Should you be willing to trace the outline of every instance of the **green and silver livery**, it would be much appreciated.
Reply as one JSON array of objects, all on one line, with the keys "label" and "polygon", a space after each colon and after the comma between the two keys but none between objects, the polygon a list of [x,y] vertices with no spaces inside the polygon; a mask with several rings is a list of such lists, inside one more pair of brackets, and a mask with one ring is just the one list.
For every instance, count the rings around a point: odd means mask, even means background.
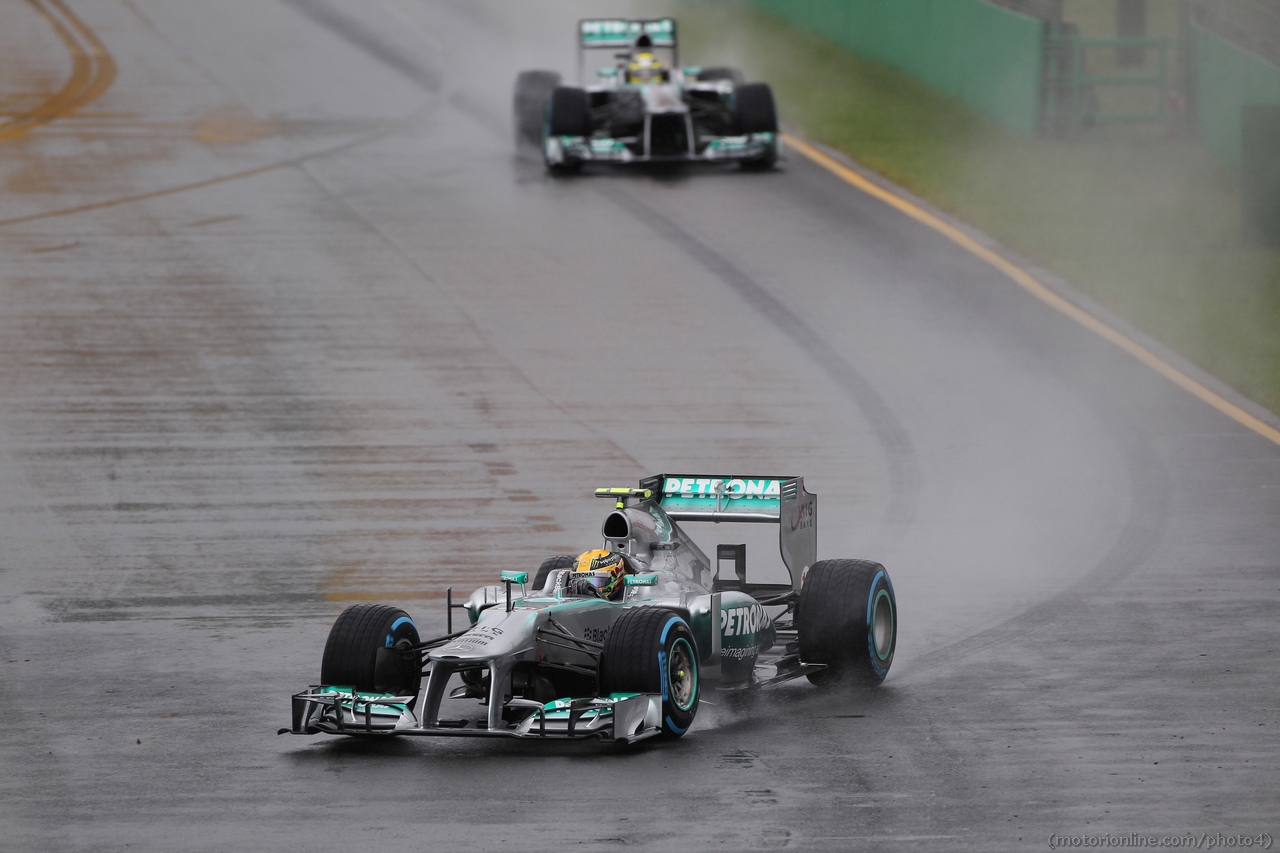
[{"label": "green and silver livery", "polygon": [[[388,605],[359,604],[344,610],[331,630],[322,661],[321,683],[293,696],[292,734],[471,736],[559,739],[595,738],[627,744],[653,737],[678,738],[690,729],[705,691],[750,692],[802,676],[819,683],[878,684],[887,674],[896,644],[897,604],[887,573],[879,563],[862,560],[817,560],[816,501],[800,477],[666,474],[644,479],[637,487],[598,489],[596,495],[614,501],[601,526],[603,551],[626,571],[617,599],[603,599],[568,555],[548,559],[534,571],[508,570],[458,604],[446,589],[445,635],[424,642],[407,612]],[[690,537],[684,527],[697,522],[777,525],[780,558],[790,581],[767,584],[748,577],[745,544],[718,544],[713,557]],[[465,625],[454,631],[453,611],[465,611]]]},{"label": "green and silver livery", "polygon": [[[746,167],[771,168],[780,153],[780,135],[772,91],[766,83],[747,83],[736,68],[689,66],[680,63],[676,21],[671,18],[633,19],[611,18],[579,21],[578,85],[563,85],[559,74],[551,71],[524,71],[518,75],[513,99],[517,146],[538,146],[547,169],[555,176],[575,172],[587,164],[734,162]],[[589,58],[604,49],[607,61],[595,69],[595,81],[584,81]]]}]

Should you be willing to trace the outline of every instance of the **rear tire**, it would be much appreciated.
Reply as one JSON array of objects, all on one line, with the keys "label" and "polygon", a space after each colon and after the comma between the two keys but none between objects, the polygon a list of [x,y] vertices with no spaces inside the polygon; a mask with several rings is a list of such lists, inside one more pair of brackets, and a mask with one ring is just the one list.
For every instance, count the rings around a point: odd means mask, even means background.
[{"label": "rear tire", "polygon": [[[417,696],[421,683],[421,668],[417,652],[408,652],[408,648],[420,641],[416,626],[405,611],[388,605],[372,604],[358,604],[345,609],[332,626],[324,649],[320,679],[322,684],[351,687],[360,692],[391,693],[401,696]],[[379,649],[400,649],[404,654],[379,654]]]},{"label": "rear tire", "polygon": [[541,591],[545,586],[551,572],[562,569],[571,568],[576,564],[577,557],[572,555],[560,555],[545,559],[536,572],[534,577],[534,581],[531,588],[536,591]]},{"label": "rear tire", "polygon": [[891,665],[896,645],[897,617],[896,600],[888,573],[880,563],[862,560],[816,561],[807,571],[796,611],[795,622],[799,635],[800,657],[803,662],[826,664],[826,669],[810,674],[808,679],[815,684],[845,683],[874,686],[883,681]]},{"label": "rear tire", "polygon": [[613,693],[656,693],[663,695],[661,737],[672,739],[681,737],[694,721],[699,701],[699,673],[697,644],[690,627],[681,615],[665,608],[641,607],[627,610],[612,626],[600,656],[598,678],[600,696],[607,696]]},{"label": "rear tire", "polygon": [[559,73],[552,71],[533,70],[522,72],[518,75],[515,86],[513,100],[513,110],[516,145],[540,146],[545,121],[548,98],[561,81]]}]

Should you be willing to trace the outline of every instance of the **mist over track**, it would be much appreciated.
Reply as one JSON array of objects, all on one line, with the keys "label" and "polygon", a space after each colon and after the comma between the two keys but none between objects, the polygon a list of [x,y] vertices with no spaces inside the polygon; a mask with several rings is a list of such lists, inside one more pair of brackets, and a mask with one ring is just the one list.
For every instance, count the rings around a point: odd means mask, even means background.
[{"label": "mist over track", "polygon": [[[115,76],[92,104],[0,143],[0,716],[0,850],[419,849],[901,849],[1025,850],[1053,834],[1255,833],[1279,830],[1280,450],[1033,297],[950,241],[797,156],[772,171],[601,172],[558,181],[512,150],[508,113],[515,72],[543,66],[573,73],[575,20],[601,11],[587,2],[276,0],[68,2]],[[291,693],[316,680],[328,625],[349,602],[374,599],[407,607],[425,634],[444,629],[443,595],[596,543],[602,513],[590,490],[683,470],[799,474],[820,498],[819,556],[877,558],[892,572],[902,617],[895,667],[881,689],[850,697],[794,684],[745,710],[708,701],[682,741],[635,750],[460,741],[367,741],[282,737]],[[45,26],[33,5],[0,10],[2,32]],[[5,43],[23,69],[58,38]]]}]

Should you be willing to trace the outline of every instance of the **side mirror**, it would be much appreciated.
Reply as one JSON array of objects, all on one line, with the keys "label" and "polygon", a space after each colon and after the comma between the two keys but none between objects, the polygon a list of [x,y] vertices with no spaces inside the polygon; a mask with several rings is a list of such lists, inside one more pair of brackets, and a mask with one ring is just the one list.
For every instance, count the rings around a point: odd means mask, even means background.
[{"label": "side mirror", "polygon": [[521,584],[523,596],[524,592],[524,586],[527,582],[529,576],[527,571],[519,571],[503,570],[500,574],[500,578],[505,586],[506,596],[506,612],[511,612],[513,608],[511,593],[511,587],[513,583]]}]

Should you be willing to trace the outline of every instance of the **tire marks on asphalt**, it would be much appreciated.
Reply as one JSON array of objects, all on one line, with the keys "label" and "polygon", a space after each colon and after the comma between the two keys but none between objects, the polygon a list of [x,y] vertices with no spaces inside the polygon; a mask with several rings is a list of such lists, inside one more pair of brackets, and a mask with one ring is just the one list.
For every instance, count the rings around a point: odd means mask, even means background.
[{"label": "tire marks on asphalt", "polygon": [[361,22],[319,0],[280,0],[309,19],[403,76],[432,94],[438,93],[443,85],[443,75],[433,66],[401,49]]},{"label": "tire marks on asphalt", "polygon": [[867,419],[883,450],[889,472],[890,492],[882,517],[887,524],[898,526],[909,524],[915,516],[920,484],[918,461],[909,433],[872,383],[780,299],[753,278],[663,213],[610,183],[603,182],[596,185],[597,190],[721,281],[821,369]]},{"label": "tire marks on asphalt", "polygon": [[0,140],[16,138],[75,111],[99,98],[112,84],[116,75],[116,64],[105,46],[91,29],[86,25],[60,0],[27,0],[46,21],[66,46],[72,58],[72,71],[62,88],[34,109],[0,125]]}]

